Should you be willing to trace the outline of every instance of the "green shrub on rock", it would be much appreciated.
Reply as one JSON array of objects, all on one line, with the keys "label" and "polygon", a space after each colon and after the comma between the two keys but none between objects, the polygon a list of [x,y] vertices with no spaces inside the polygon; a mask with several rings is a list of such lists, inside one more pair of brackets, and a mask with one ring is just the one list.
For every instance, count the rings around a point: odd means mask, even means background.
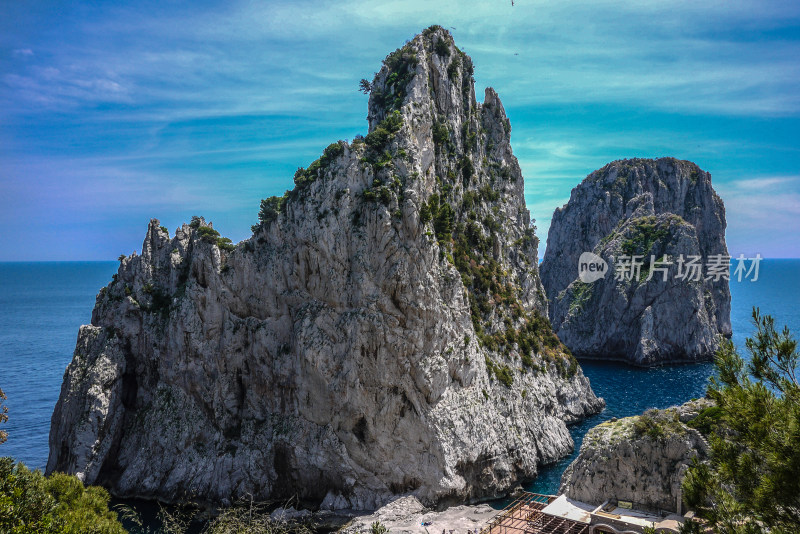
[{"label": "green shrub on rock", "polygon": [[435,122],[432,128],[432,135],[435,146],[443,146],[447,144],[450,140],[449,131],[447,125],[443,122]]},{"label": "green shrub on rock", "polygon": [[219,232],[211,227],[207,226],[202,226],[197,229],[198,234],[202,240],[212,243],[216,243],[217,238],[220,236]]},{"label": "green shrub on rock", "polygon": [[277,219],[278,215],[282,212],[286,201],[286,195],[282,197],[274,196],[261,200],[260,210],[258,216],[260,223],[264,224],[268,224]]},{"label": "green shrub on rock", "polygon": [[399,111],[394,111],[383,119],[372,132],[369,133],[364,139],[365,144],[370,148],[378,152],[382,152],[389,142],[402,126],[402,116]]},{"label": "green shrub on rock", "polygon": [[119,522],[116,513],[108,509],[109,495],[105,489],[93,486],[85,487],[76,477],[58,473],[45,477],[39,470],[33,471],[8,457],[0,459],[0,532],[11,534],[33,533],[40,534],[73,534],[85,533],[108,534],[125,534],[125,530]]},{"label": "green shrub on rock", "polygon": [[450,56],[450,48],[445,39],[439,38],[436,43],[434,49],[437,55],[444,57]]}]

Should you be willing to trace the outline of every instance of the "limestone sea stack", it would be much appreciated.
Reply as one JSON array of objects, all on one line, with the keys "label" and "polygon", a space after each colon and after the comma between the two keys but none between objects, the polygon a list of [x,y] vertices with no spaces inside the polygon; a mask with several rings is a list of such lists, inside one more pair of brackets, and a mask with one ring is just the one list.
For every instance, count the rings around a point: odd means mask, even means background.
[{"label": "limestone sea stack", "polygon": [[607,500],[632,502],[636,509],[657,512],[665,511],[682,512],[682,496],[681,485],[687,469],[696,461],[706,461],[709,456],[709,445],[704,435],[694,427],[698,417],[715,406],[707,399],[696,399],[683,405],[661,410],[652,409],[639,416],[604,422],[589,430],[585,436],[578,456],[568,467],[562,476],[559,492],[570,498],[598,506]]},{"label": "limestone sea stack", "polygon": [[[550,320],[559,337],[577,357],[624,360],[642,366],[708,360],[712,358],[721,338],[731,336],[727,249],[725,241],[725,212],[723,203],[712,187],[710,175],[691,162],[668,158],[615,161],[592,173],[573,190],[567,204],[554,212],[541,269],[542,280],[550,301]],[[603,271],[588,271],[592,264]]]},{"label": "limestone sea stack", "polygon": [[90,325],[82,326],[52,419],[48,470],[74,473],[87,483],[103,484],[116,496],[227,502],[246,497],[258,500],[293,496],[326,509],[372,509],[396,495],[410,493],[426,504],[495,497],[537,474],[538,466],[567,454],[574,447],[566,425],[603,408],[576,362],[549,327],[546,300],[537,269],[537,241],[523,197],[523,177],[510,146],[510,124],[495,90],[487,89],[482,105],[475,100],[472,62],[441,27],[430,28],[387,57],[372,82],[363,83],[369,91],[369,135],[328,145],[319,159],[295,174],[295,187],[284,196],[264,199],[252,237],[235,245],[199,216],[171,236],[155,219],[150,222],[141,252],[124,258],[112,280],[98,295]]}]

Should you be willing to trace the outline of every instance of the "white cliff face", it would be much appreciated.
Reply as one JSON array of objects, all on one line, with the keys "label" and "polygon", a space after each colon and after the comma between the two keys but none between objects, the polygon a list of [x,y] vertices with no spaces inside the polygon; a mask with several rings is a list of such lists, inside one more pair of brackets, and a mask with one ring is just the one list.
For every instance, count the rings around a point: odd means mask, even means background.
[{"label": "white cliff face", "polygon": [[678,512],[681,499],[681,486],[685,473],[695,459],[702,461],[708,459],[709,445],[699,431],[685,424],[714,404],[704,398],[665,410],[650,410],[642,415],[606,422],[594,427],[586,434],[578,456],[567,468],[562,476],[559,492],[570,498],[595,505],[603,504],[607,500],[631,501],[636,509]]},{"label": "white cliff face", "polygon": [[295,176],[296,188],[282,199],[266,200],[252,239],[228,247],[201,218],[181,227],[173,237],[151,220],[141,254],[124,258],[113,281],[98,295],[91,326],[82,327],[52,420],[48,471],[76,473],[88,483],[104,483],[115,495],[150,497],[171,501],[190,498],[227,502],[250,494],[257,499],[298,496],[327,508],[373,509],[397,494],[411,492],[426,504],[501,495],[519,480],[536,476],[538,465],[567,454],[573,445],[565,424],[602,408],[578,366],[552,333],[545,318],[546,303],[536,267],[536,244],[523,198],[523,179],[509,144],[510,127],[497,95],[489,88],[483,105],[475,103],[470,59],[456,48],[448,32],[434,27],[388,57],[374,81],[369,109],[370,133],[364,140],[331,144],[319,160]]},{"label": "white cliff face", "polygon": [[[591,174],[573,190],[569,202],[555,211],[549,231],[546,253],[541,268],[542,280],[550,301],[550,319],[560,339],[579,357],[606,359],[622,359],[638,365],[651,365],[712,359],[722,337],[730,337],[730,294],[727,279],[706,279],[706,264],[718,255],[727,256],[724,205],[712,188],[710,175],[690,162],[663,157],[657,160],[639,159],[616,161]],[[579,278],[579,258],[583,252],[592,252],[606,261],[609,267],[605,278],[585,284]],[[615,280],[615,261],[638,254],[643,264],[640,275],[627,280]],[[698,256],[703,269],[700,280],[678,278],[678,261],[681,256],[688,262],[691,256]],[[652,279],[647,280],[651,258],[672,261],[665,281],[663,273],[654,269]]]}]

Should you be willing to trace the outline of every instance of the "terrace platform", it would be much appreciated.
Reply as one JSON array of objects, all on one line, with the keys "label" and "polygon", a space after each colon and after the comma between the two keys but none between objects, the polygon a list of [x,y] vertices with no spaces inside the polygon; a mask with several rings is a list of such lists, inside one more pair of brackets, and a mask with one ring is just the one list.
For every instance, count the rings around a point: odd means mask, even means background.
[{"label": "terrace platform", "polygon": [[481,530],[480,534],[641,534],[646,527],[652,527],[660,534],[678,533],[684,518],[673,513],[666,518],[629,508],[619,508],[607,502],[597,506],[570,499],[563,495],[559,496],[524,493],[496,516]]}]

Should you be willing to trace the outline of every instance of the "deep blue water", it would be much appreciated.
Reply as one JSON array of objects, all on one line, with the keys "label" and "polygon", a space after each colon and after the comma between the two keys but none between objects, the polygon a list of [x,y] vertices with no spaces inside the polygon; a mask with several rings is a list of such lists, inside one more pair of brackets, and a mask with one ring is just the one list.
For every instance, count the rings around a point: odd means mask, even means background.
[{"label": "deep blue water", "polygon": [[[51,414],[58,397],[63,373],[72,356],[79,326],[89,322],[96,294],[110,279],[117,268],[117,262],[66,262],[62,263],[0,263],[0,387],[8,394],[9,420],[5,427],[9,434],[8,442],[0,446],[0,455],[14,457],[32,467],[45,468],[48,451],[47,441]],[[644,369],[617,364],[582,362],[583,371],[590,379],[596,393],[605,398],[607,406],[604,412],[570,428],[577,447],[572,456],[544,469],[529,489],[543,493],[555,493],[563,469],[572,461],[587,430],[604,420],[638,414],[650,407],[663,408],[703,395],[712,369],[710,364],[689,365]],[[758,282],[731,282],[732,304],[732,322],[735,344],[742,346],[745,337],[751,333],[750,315],[753,305],[774,316],[779,326],[788,325],[796,335],[800,334],[800,308],[797,303],[800,292],[800,260],[763,260]]]},{"label": "deep blue water", "polygon": [[8,442],[0,446],[0,455],[13,457],[31,467],[45,468],[47,459],[50,418],[59,394],[64,370],[71,359],[80,325],[89,323],[97,292],[110,281],[118,266],[118,262],[51,262],[45,263],[0,263],[0,386],[8,397],[9,419],[4,429],[9,433]]}]

